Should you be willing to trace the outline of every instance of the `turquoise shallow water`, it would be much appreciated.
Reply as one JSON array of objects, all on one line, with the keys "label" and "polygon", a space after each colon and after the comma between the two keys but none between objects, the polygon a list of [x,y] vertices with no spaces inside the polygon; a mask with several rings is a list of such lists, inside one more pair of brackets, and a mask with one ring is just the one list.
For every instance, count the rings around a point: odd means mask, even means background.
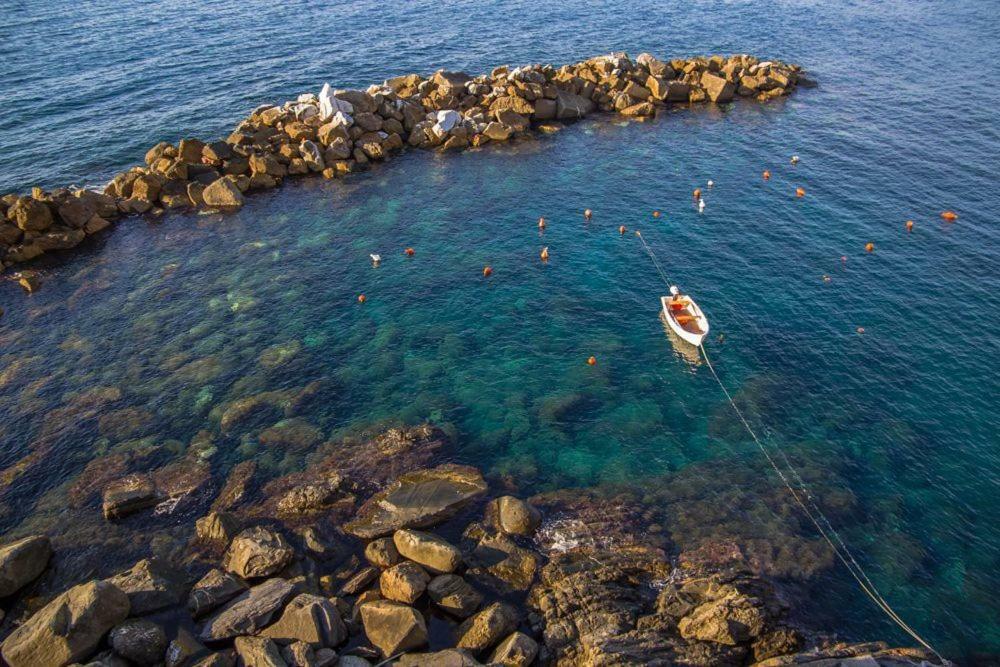
[{"label": "turquoise shallow water", "polygon": [[[774,572],[805,582],[811,619],[856,638],[904,639],[859,593],[843,570],[793,566],[802,553],[781,554],[783,531],[814,537],[794,515],[774,517],[760,507],[780,492],[705,369],[673,346],[656,314],[663,286],[630,230],[641,229],[673,280],[695,294],[713,322],[710,352],[723,378],[770,441],[790,452],[895,608],[939,648],[960,659],[1000,652],[1000,609],[992,593],[1000,582],[997,363],[1000,272],[995,185],[997,77],[996,17],[978,3],[897,5],[732,4],[627,10],[631,20],[607,23],[596,9],[416,5],[324,10],[294,4],[237,11],[209,4],[191,14],[167,5],[141,12],[97,3],[83,11],[12,9],[0,34],[14,53],[1,70],[11,104],[0,123],[0,188],[96,182],[133,162],[158,139],[220,133],[255,104],[314,89],[325,79],[352,85],[445,65],[479,72],[503,61],[571,61],[618,47],[670,55],[746,51],[802,63],[822,85],[778,102],[675,111],[647,124],[593,119],[532,142],[446,156],[411,153],[346,182],[302,181],[257,197],[235,216],[185,216],[129,221],[64,263],[44,269],[44,290],[26,299],[14,283],[0,283],[0,374],[0,468],[4,468],[4,528],[44,525],[61,532],[77,514],[50,509],[88,460],[142,434],[169,449],[214,425],[212,408],[248,393],[326,379],[323,395],[303,415],[332,438],[378,421],[435,421],[455,434],[459,458],[530,488],[625,483],[645,484],[681,548],[718,535],[770,541]],[[46,432],[51,414],[76,392],[97,386],[121,387],[120,404],[147,409],[150,421],[128,435],[92,426]],[[272,475],[303,466],[307,457],[269,450],[252,439],[220,438],[216,474],[242,458],[256,458]],[[274,369],[260,363],[272,346],[295,354]],[[42,30],[66,40],[59,54],[40,48]],[[245,37],[255,24],[275,28],[265,44]],[[695,186],[705,191],[706,211],[698,215],[689,196]],[[945,207],[960,212],[955,225],[937,218]],[[56,155],[40,135],[72,148]],[[371,251],[385,258],[377,270],[366,259]],[[540,214],[550,222],[542,236],[534,226]]]}]

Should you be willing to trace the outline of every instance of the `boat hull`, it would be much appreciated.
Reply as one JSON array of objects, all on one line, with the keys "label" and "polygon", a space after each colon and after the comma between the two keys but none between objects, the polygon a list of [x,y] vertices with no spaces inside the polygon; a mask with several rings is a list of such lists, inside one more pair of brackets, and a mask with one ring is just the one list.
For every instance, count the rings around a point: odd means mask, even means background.
[{"label": "boat hull", "polygon": [[675,312],[670,309],[670,297],[662,296],[661,302],[664,318],[671,329],[682,341],[698,347],[710,330],[707,318],[694,301],[688,298],[688,305],[679,313],[692,316],[694,327],[690,324],[686,326],[678,321]]}]

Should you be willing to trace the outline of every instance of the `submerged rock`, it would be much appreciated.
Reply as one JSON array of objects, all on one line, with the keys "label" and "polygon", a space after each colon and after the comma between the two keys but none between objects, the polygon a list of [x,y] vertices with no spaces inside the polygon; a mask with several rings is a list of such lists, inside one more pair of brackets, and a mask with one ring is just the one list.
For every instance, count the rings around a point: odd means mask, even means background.
[{"label": "submerged rock", "polygon": [[245,529],[235,537],[227,550],[223,564],[225,569],[243,578],[259,578],[275,574],[291,562],[295,555],[294,551],[282,535],[261,526]]}]

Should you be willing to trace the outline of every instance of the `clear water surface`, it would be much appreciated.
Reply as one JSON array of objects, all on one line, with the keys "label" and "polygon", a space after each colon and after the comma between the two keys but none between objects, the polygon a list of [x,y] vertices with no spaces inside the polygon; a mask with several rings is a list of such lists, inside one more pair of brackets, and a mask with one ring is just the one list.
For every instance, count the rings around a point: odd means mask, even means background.
[{"label": "clear water surface", "polygon": [[[151,443],[178,452],[202,429],[218,430],[212,409],[244,394],[325,379],[324,399],[303,415],[332,438],[382,420],[439,423],[456,435],[459,458],[536,490],[568,485],[641,484],[663,508],[679,548],[722,533],[772,544],[775,562],[787,559],[776,524],[816,539],[794,516],[765,516],[753,499],[781,493],[704,368],[674,346],[656,315],[663,286],[632,234],[618,235],[619,225],[642,230],[674,280],[697,296],[714,324],[708,348],[724,378],[774,445],[788,450],[898,612],[949,655],[963,659],[1000,652],[1000,549],[997,386],[1000,277],[997,182],[1000,23],[990,3],[687,3],[672,9],[657,3],[607,4],[467,3],[224,3],[132,5],[58,2],[1,2],[0,45],[0,191],[99,182],[135,162],[157,140],[221,135],[259,102],[281,101],[330,81],[346,87],[443,67],[479,72],[503,62],[569,62],[618,48],[661,55],[748,52],[801,63],[821,85],[774,103],[677,110],[649,123],[591,119],[535,141],[446,156],[413,152],[346,182],[301,181],[259,196],[231,217],[185,215],[127,221],[65,262],[44,266],[44,289],[26,299],[12,281],[0,287],[0,472],[3,528],[16,535],[40,527],[97,553],[105,536],[93,505],[74,509],[63,500],[67,489],[94,456]],[[853,638],[907,641],[862,596],[842,569],[828,568],[805,578],[813,620]],[[94,387],[119,387],[126,426],[69,428],[60,409]],[[304,465],[308,457],[220,435],[212,470],[221,477],[236,461],[253,457],[274,476]],[[700,185],[708,207],[698,215],[689,193]],[[954,225],[937,218],[946,207],[961,213]],[[370,251],[386,258],[377,270],[366,260]],[[541,214],[550,222],[542,236],[534,224]],[[795,565],[775,567],[795,579]]]}]

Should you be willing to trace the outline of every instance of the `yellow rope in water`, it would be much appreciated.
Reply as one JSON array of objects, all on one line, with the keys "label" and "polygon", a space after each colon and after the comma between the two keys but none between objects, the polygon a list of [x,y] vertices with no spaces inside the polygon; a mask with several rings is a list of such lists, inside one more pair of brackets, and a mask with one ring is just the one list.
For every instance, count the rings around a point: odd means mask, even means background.
[{"label": "yellow rope in water", "polygon": [[[703,345],[699,348],[712,375],[719,385],[733,409],[760,450],[791,494],[794,499],[862,589],[889,618],[914,639],[940,659],[943,663],[947,663],[943,656],[900,617],[879,592],[833,526],[812,499],[801,478],[785,457],[789,469],[799,481],[801,493],[807,497],[813,506],[813,512],[808,507],[757,436],[715,370]],[[822,518],[825,528],[821,524],[816,515]]]},{"label": "yellow rope in water", "polygon": [[[735,412],[758,447],[791,494],[793,498],[861,588],[885,614],[910,636],[945,664],[951,664],[899,616],[880,593],[831,523],[816,503],[801,477],[782,450],[776,447],[791,474],[795,477],[800,488],[797,492],[785,474],[757,436],[714,368],[703,345],[698,346],[708,368]],[[670,282],[657,259],[641,233],[637,230],[636,235],[640,240],[666,286],[670,288]],[[800,498],[800,493],[808,500],[813,510]]]}]

